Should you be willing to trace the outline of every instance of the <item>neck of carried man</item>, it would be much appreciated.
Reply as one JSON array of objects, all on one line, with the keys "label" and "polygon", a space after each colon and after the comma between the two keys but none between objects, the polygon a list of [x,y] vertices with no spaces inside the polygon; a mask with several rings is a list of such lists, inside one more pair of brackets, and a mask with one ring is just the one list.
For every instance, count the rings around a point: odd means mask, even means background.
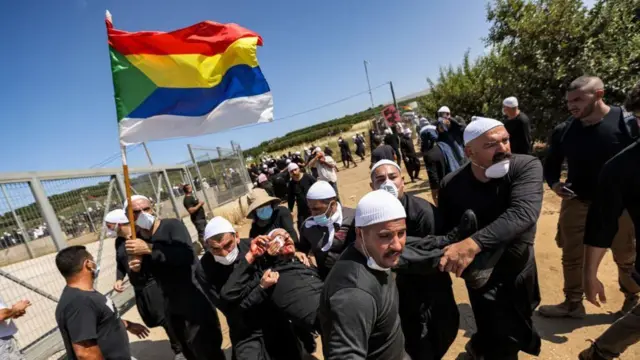
[{"label": "neck of carried man", "polygon": [[602,121],[605,116],[611,111],[611,107],[604,103],[605,102],[599,101],[594,107],[592,113],[585,117],[580,119],[581,123],[586,126],[594,125]]}]

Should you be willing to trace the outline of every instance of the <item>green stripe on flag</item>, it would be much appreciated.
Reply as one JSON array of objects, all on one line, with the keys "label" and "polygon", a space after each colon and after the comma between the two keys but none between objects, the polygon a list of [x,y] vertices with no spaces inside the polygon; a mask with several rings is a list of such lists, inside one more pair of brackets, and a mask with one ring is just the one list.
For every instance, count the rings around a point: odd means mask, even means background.
[{"label": "green stripe on flag", "polygon": [[118,123],[135,109],[150,95],[156,90],[157,86],[148,77],[132,64],[120,53],[111,47],[109,47],[116,105]]}]

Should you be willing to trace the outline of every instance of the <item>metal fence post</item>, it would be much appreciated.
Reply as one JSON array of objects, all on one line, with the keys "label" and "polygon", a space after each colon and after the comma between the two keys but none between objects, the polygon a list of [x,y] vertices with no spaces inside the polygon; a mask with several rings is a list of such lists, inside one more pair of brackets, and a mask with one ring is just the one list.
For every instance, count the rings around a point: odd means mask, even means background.
[{"label": "metal fence post", "polygon": [[83,195],[81,194],[80,196],[83,207],[88,220],[89,221],[90,229],[93,232],[97,232],[95,225],[91,216],[88,209],[86,202]]},{"label": "metal fence post", "polygon": [[118,172],[115,176],[117,180],[119,189],[119,196],[121,196],[122,203],[124,206],[124,200],[126,196],[126,189],[124,181],[123,175],[119,173]]},{"label": "metal fence post", "polygon": [[52,206],[40,181],[37,177],[33,177],[29,182],[30,187],[43,218],[46,221],[49,232],[53,240],[55,247],[59,251],[67,247],[66,238],[60,226],[58,219]]},{"label": "metal fence post", "polygon": [[173,207],[175,214],[176,212],[176,216],[178,219],[182,219],[181,218],[177,202],[175,198],[175,196],[173,192],[173,188],[171,187],[170,180],[166,171],[167,170],[162,170],[162,175],[167,186],[169,190],[168,191],[169,197]]},{"label": "metal fence post", "polygon": [[[187,144],[188,149],[191,157],[196,169],[196,171],[200,180],[201,187],[204,197],[206,203],[210,213],[211,214],[213,215],[213,210],[210,202],[207,195],[206,190],[202,185],[203,178],[201,174],[199,166],[193,152],[192,148],[190,144]],[[193,189],[197,192],[197,187]]]},{"label": "metal fence post", "polygon": [[12,202],[9,197],[7,193],[5,184],[0,184],[0,187],[5,198],[8,206],[13,216],[17,226],[19,227],[23,237],[26,248],[30,258],[33,259],[34,257],[32,250],[30,246],[29,241],[31,241],[31,238],[25,228],[20,218],[16,213],[13,206]]}]

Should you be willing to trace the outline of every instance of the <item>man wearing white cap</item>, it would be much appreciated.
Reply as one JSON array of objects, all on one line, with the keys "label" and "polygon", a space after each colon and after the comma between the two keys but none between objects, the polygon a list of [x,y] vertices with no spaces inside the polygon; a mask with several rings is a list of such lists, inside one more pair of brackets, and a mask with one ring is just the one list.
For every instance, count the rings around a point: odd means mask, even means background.
[{"label": "man wearing white cap", "polygon": [[[125,241],[125,247],[129,255],[142,257],[141,260],[132,260],[128,264],[133,271],[137,271],[143,266],[148,266],[163,293],[168,311],[168,320],[177,337],[184,355],[189,360],[211,359],[222,360],[226,358],[221,349],[222,343],[222,334],[215,302],[204,289],[209,288],[198,258],[194,255],[191,236],[185,225],[178,219],[159,219],[155,214],[150,200],[143,196],[132,196],[131,206],[133,210],[137,228],[146,241],[139,238]],[[125,203],[125,212],[129,205]]]},{"label": "man wearing white cap", "polygon": [[314,257],[321,278],[325,279],[331,269],[346,247],[355,240],[354,224],[355,210],[350,208],[344,208],[337,200],[337,195],[329,183],[322,181],[318,181],[311,187],[306,195],[306,199],[312,215],[300,227],[300,242],[296,246],[298,251]]},{"label": "man wearing white cap", "polygon": [[[568,107],[572,116],[553,130],[544,164],[544,174],[547,184],[562,200],[556,238],[556,243],[562,250],[562,261],[565,299],[561,304],[541,306],[539,310],[541,315],[549,317],[562,317],[583,318],[586,312],[583,303],[583,281],[584,239],[588,210],[598,190],[597,182],[605,163],[625,148],[634,142],[627,126],[624,112],[621,107],[607,105],[604,101],[605,92],[602,80],[596,77],[584,76],[572,81],[566,94]],[[634,229],[631,219],[626,212],[619,217],[619,227],[612,244],[613,259],[618,268],[618,280],[625,299],[621,309],[622,314],[628,312],[640,302],[640,286],[630,277],[635,260],[635,244]],[[562,181],[561,177],[565,160],[568,168],[567,181]]]},{"label": "man wearing white cap", "polygon": [[302,224],[311,214],[306,199],[307,192],[316,181],[311,175],[302,172],[298,165],[292,162],[288,167],[289,174],[291,179],[288,185],[288,207],[290,212],[293,212],[294,205],[297,205],[297,225],[299,229]]},{"label": "man wearing white cap", "polygon": [[[234,357],[238,359],[253,359],[257,360],[278,359],[286,359],[278,356],[277,348],[291,348],[293,345],[273,340],[273,333],[282,330],[275,326],[280,321],[272,315],[273,311],[264,300],[268,296],[266,292],[279,280],[277,274],[267,271],[260,277],[250,280],[256,282],[239,302],[221,302],[220,310],[224,313],[229,329],[230,339],[232,343]],[[251,239],[240,239],[232,224],[223,217],[218,216],[209,221],[205,229],[205,234],[208,250],[203,256],[200,261],[210,287],[206,289],[212,298],[220,298],[224,286],[231,282],[239,281],[231,276],[236,268],[249,265],[242,261],[251,248]],[[246,274],[245,270],[237,273]],[[293,352],[297,351],[294,345]]]},{"label": "man wearing white cap", "polygon": [[503,100],[503,113],[506,118],[504,125],[510,136],[510,140],[512,153],[519,154],[530,154],[532,145],[531,136],[531,126],[530,121],[527,115],[519,109],[518,101],[516,97],[509,97]]},{"label": "man wearing white cap", "polygon": [[115,209],[105,215],[105,225],[107,229],[107,235],[111,237],[116,237],[115,241],[116,253],[116,281],[113,287],[116,292],[122,292],[126,289],[123,284],[124,279],[128,276],[130,284],[134,288],[136,307],[145,325],[150,328],[162,326],[167,334],[172,349],[176,355],[174,360],[181,360],[185,358],[181,351],[179,342],[169,325],[166,316],[167,308],[160,288],[153,277],[149,268],[148,263],[137,272],[131,271],[129,264],[129,258],[125,246],[126,240],[131,237],[131,229],[128,218],[123,209]]},{"label": "man wearing white cap", "polygon": [[[396,280],[400,297],[400,314],[405,335],[407,352],[414,358],[429,358],[440,359],[445,354],[457,335],[459,314],[453,291],[449,273],[437,271],[426,275],[418,275],[398,273]],[[407,244],[412,236],[417,240],[426,236],[440,234],[441,230],[437,221],[438,215],[438,209],[427,201],[404,192],[404,179],[399,168],[396,163],[388,160],[381,160],[372,167],[370,187],[374,190],[385,190],[399,199],[406,213],[406,224]]]},{"label": "man wearing white cap", "polygon": [[399,306],[398,291],[390,268],[394,267],[398,262],[406,241],[406,213],[399,200],[384,190],[378,190],[366,194],[357,205],[355,222],[357,239],[354,245],[347,248],[333,267],[325,282],[320,303],[319,315],[322,331],[323,351],[326,360],[358,359],[404,360],[409,358],[404,349],[404,337],[398,312]]},{"label": "man wearing white cap", "polygon": [[486,118],[478,118],[467,126],[464,133],[465,153],[470,162],[444,178],[439,196],[439,209],[445,224],[443,231],[450,231],[466,210],[473,210],[477,217],[479,230],[466,239],[446,247],[440,263],[440,270],[452,272],[460,277],[471,263],[488,259],[497,263],[481,282],[466,280],[470,300],[478,329],[465,349],[473,358],[502,359],[517,359],[520,350],[536,356],[540,353],[541,340],[533,326],[532,315],[540,300],[539,290],[533,245],[536,232],[536,225],[542,205],[542,167],[539,160],[529,155],[511,155],[508,132],[500,121]]}]

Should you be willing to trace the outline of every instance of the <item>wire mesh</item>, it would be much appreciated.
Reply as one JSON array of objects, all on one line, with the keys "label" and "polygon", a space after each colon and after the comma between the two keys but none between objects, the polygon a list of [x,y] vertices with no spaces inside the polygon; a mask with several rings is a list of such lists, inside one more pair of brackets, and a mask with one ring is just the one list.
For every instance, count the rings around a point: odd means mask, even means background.
[{"label": "wire mesh", "polygon": [[0,184],[0,230],[0,266],[2,266],[32,258],[56,250],[49,236],[48,229],[43,220],[28,183],[27,182]]}]

